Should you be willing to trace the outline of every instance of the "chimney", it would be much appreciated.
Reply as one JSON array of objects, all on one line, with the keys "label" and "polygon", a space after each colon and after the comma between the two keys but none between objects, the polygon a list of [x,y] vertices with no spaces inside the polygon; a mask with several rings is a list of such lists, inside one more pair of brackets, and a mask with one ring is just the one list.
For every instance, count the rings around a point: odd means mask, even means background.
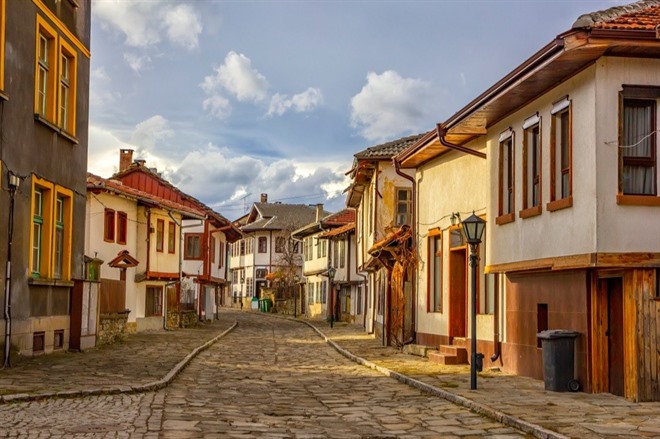
[{"label": "chimney", "polygon": [[146,160],[142,159],[138,159],[134,161],[140,166],[145,166]]},{"label": "chimney", "polygon": [[263,203],[267,203],[268,201],[268,194],[266,193],[262,193],[260,196],[260,202]]},{"label": "chimney", "polygon": [[119,172],[120,172],[126,169],[132,164],[133,160],[133,154],[134,150],[130,149],[120,149],[120,153]]},{"label": "chimney", "polygon": [[320,222],[320,221],[323,216],[323,205],[324,204],[320,203],[316,205],[316,222]]}]

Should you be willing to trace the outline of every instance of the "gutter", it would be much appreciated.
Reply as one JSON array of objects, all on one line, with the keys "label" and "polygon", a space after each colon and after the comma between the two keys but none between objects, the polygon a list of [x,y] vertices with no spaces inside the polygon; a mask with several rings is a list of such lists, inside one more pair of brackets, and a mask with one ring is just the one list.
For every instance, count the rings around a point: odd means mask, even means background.
[{"label": "gutter", "polygon": [[439,140],[442,145],[451,149],[461,152],[479,157],[485,159],[487,158],[486,154],[466,147],[448,142],[445,138],[448,133],[448,131],[442,123],[438,123],[436,127],[437,131],[437,135]]},{"label": "gutter", "polygon": [[[392,160],[395,167],[395,172],[400,176],[410,181],[412,185],[411,198],[412,196],[411,211],[411,217],[412,247],[413,249],[417,248],[416,223],[417,217],[416,213],[417,205],[417,185],[414,178],[404,173],[400,170],[400,165],[395,156]],[[417,269],[413,269],[413,280],[411,284],[413,300],[412,301],[411,317],[412,321],[412,336],[407,340],[402,341],[404,345],[409,344],[414,342],[416,338],[416,316],[417,294]],[[402,321],[402,328],[403,334],[405,337],[405,309],[404,309]]]}]

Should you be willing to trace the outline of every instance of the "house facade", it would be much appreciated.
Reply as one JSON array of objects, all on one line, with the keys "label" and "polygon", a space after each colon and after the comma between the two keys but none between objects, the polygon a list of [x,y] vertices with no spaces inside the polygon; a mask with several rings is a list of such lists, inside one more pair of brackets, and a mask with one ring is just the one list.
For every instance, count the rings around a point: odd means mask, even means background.
[{"label": "house facade", "polygon": [[[397,312],[399,322],[407,324],[395,325],[389,320],[392,316],[391,282],[392,266],[383,252],[369,253],[376,243],[384,239],[394,230],[403,225],[410,225],[412,218],[412,184],[414,172],[407,170],[397,172],[392,163],[393,157],[420,139],[422,134],[403,138],[368,148],[354,155],[353,167],[348,174],[352,181],[347,191],[347,207],[356,209],[356,252],[357,272],[368,272],[367,291],[366,327],[367,331],[385,339],[387,343],[401,343],[413,335],[412,306],[412,295],[397,303],[405,303],[407,308]],[[401,330],[406,334],[397,335]],[[399,327],[393,332],[393,327]]]},{"label": "house facade", "polygon": [[447,142],[464,148],[480,137],[486,144],[489,192],[487,203],[486,272],[498,275],[502,291],[501,366],[505,371],[542,379],[542,347],[536,333],[548,329],[566,329],[580,333],[575,343],[576,355],[575,376],[586,391],[614,393],[636,401],[660,400],[658,311],[660,251],[658,164],[658,104],[660,96],[660,41],[656,30],[660,20],[660,5],[651,0],[580,16],[572,26],[438,127]]},{"label": "house facade", "polygon": [[233,243],[230,247],[230,262],[232,301],[235,305],[242,303],[244,308],[252,306],[252,298],[259,299],[263,297],[263,290],[269,287],[271,280],[275,280],[288,291],[293,291],[296,276],[300,278],[302,274],[302,247],[298,241],[292,239],[291,233],[302,226],[315,220],[317,207],[297,204],[270,203],[267,194],[261,194],[260,203],[254,203],[247,215],[234,222],[243,235],[242,239]]},{"label": "house facade", "polygon": [[[461,220],[474,213],[486,218],[488,199],[488,170],[485,139],[478,138],[460,147],[447,142],[440,127],[433,130],[394,158],[397,167],[415,170],[414,227],[413,235],[416,254],[414,281],[415,301],[414,317],[416,324],[416,343],[438,348],[438,352],[429,352],[429,359],[446,364],[466,363],[470,357],[468,341],[474,336],[470,332],[472,317],[470,311],[472,302],[469,257],[470,250],[462,231]],[[485,243],[479,247],[480,255],[477,286],[477,312],[476,316],[478,351],[497,358],[500,328],[496,313],[498,302],[497,285],[492,275],[485,275]]]},{"label": "house facade", "polygon": [[39,0],[24,2],[1,0],[0,5],[0,105],[2,114],[0,144],[0,170],[4,189],[0,195],[0,218],[5,232],[0,237],[0,247],[11,250],[0,255],[0,272],[3,276],[2,299],[5,304],[1,344],[5,347],[5,366],[9,361],[9,352],[31,355],[69,349],[70,301],[74,280],[83,278],[83,262],[85,203],[84,199],[88,136],[91,1],[66,2],[47,2]]}]

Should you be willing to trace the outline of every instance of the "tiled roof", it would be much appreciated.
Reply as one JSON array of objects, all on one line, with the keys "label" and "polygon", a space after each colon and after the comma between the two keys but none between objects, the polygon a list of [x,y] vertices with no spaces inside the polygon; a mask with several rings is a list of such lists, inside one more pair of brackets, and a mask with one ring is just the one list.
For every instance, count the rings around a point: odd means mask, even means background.
[{"label": "tiled roof", "polygon": [[655,30],[660,23],[660,0],[643,0],[631,4],[613,7],[605,10],[585,14],[579,17],[572,26],[573,29],[584,28],[594,28],[612,30]]},{"label": "tiled roof", "polygon": [[322,219],[322,222],[324,226],[342,225],[353,222],[355,221],[356,215],[355,209],[350,208],[346,208],[334,214],[327,216]]},{"label": "tiled roof", "polygon": [[319,238],[330,238],[342,235],[351,231],[355,230],[355,223],[351,222],[340,227],[330,230],[319,235]]},{"label": "tiled roof", "polygon": [[[254,221],[241,227],[241,231],[248,232],[262,230],[295,230],[305,225],[312,223],[316,221],[316,206],[312,206],[297,204],[267,203],[254,203],[254,207],[259,215]],[[331,212],[323,211],[322,215],[326,216],[331,214]]]},{"label": "tiled roof", "polygon": [[373,146],[355,154],[355,158],[360,159],[389,159],[396,155],[410,146],[426,134],[425,133],[415,135],[406,137],[379,145]]},{"label": "tiled roof", "polygon": [[395,229],[388,233],[386,237],[375,243],[373,245],[368,251],[369,254],[373,254],[387,247],[395,247],[399,245],[406,240],[410,238],[412,234],[409,225],[403,225],[400,227]]},{"label": "tiled roof", "polygon": [[105,179],[91,173],[87,173],[87,191],[100,190],[124,195],[137,200],[146,202],[150,204],[155,204],[167,210],[173,210],[183,214],[191,215],[197,218],[205,216],[204,211],[185,206],[176,202],[153,195],[123,184],[120,181],[112,179]]}]

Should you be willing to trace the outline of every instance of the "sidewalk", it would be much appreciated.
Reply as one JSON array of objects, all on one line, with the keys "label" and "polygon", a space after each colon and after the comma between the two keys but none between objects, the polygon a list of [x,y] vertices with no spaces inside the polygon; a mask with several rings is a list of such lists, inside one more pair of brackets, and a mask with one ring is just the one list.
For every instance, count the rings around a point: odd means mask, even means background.
[{"label": "sidewalk", "polygon": [[491,371],[478,373],[477,390],[470,390],[470,366],[445,366],[430,362],[426,358],[405,354],[395,348],[382,346],[381,341],[364,333],[362,326],[336,322],[333,329],[325,321],[304,321],[327,337],[327,341],[345,355],[352,355],[367,360],[367,365],[395,378],[438,395],[539,437],[569,437],[580,438],[623,437],[627,438],[642,437],[660,438],[660,402],[636,403],[608,394],[594,394],[545,391],[543,381]]},{"label": "sidewalk", "polygon": [[[478,374],[478,390],[469,390],[469,366],[444,366],[433,363],[422,357],[405,354],[395,348],[382,346],[380,341],[365,333],[360,325],[336,323],[332,329],[325,321],[309,321],[298,319],[299,324],[308,324],[345,356],[404,382],[542,438],[660,437],[660,403],[635,403],[607,394],[545,392],[542,381],[488,371]],[[127,342],[93,349],[82,353],[58,353],[16,361],[11,370],[0,370],[0,404],[59,396],[71,396],[150,391],[165,387],[193,357],[235,326],[236,310],[225,309],[220,315],[220,320],[174,331],[132,334]],[[244,311],[266,319],[274,318],[295,320],[291,317]]]}]

